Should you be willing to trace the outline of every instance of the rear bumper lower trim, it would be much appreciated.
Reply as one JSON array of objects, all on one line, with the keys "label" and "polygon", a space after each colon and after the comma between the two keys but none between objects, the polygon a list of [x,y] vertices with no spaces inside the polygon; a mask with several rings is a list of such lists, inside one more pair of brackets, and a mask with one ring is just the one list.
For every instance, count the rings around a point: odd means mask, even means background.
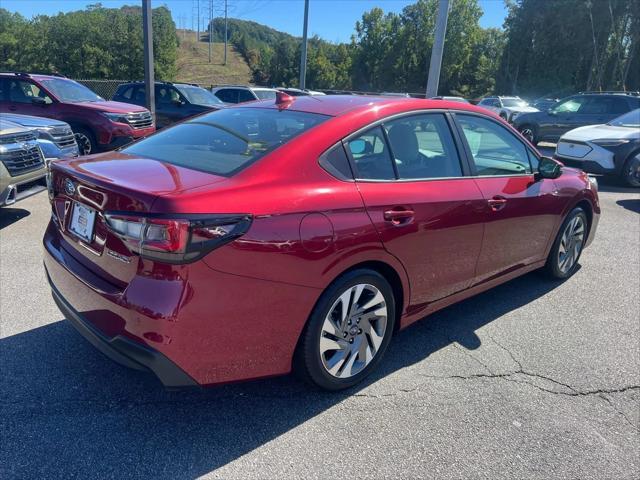
[{"label": "rear bumper lower trim", "polygon": [[196,387],[198,383],[173,362],[160,352],[136,343],[120,335],[110,338],[104,335],[83,318],[66,300],[56,288],[47,272],[47,278],[51,286],[53,298],[60,310],[79,333],[96,348],[112,360],[127,367],[139,370],[148,370],[154,373],[167,388],[173,388]]}]

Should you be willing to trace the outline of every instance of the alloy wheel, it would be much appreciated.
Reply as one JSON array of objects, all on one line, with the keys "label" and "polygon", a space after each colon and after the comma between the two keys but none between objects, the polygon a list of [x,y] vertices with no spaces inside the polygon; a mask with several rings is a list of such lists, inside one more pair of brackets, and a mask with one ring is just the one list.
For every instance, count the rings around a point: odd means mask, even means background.
[{"label": "alloy wheel", "polygon": [[640,187],[640,154],[629,160],[625,167],[624,175],[626,180],[627,184],[636,187]]},{"label": "alloy wheel", "polygon": [[561,272],[565,274],[573,268],[577,261],[584,243],[585,227],[583,216],[577,215],[568,223],[562,235],[558,251],[558,267]]},{"label": "alloy wheel", "polygon": [[91,139],[87,135],[83,133],[75,133],[75,137],[81,154],[84,155],[88,155],[91,153],[92,147]]},{"label": "alloy wheel", "polygon": [[330,375],[339,378],[349,378],[358,374],[371,362],[378,352],[386,334],[388,311],[384,296],[379,289],[370,284],[358,284],[345,290],[333,304],[324,320],[320,337],[320,354],[323,366]]}]

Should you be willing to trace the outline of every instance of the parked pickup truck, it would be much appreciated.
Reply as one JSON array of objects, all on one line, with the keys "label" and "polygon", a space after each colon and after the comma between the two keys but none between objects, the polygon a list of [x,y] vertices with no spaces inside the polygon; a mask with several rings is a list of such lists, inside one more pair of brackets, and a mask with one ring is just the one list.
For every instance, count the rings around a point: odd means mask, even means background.
[{"label": "parked pickup truck", "polygon": [[0,207],[10,205],[25,197],[45,189],[43,181],[47,171],[43,155],[37,140],[38,134],[37,130],[19,125],[0,118]]},{"label": "parked pickup truck", "polygon": [[81,154],[94,153],[98,151],[111,150],[127,144],[136,139],[147,136],[156,130],[151,113],[145,107],[119,102],[107,101],[80,83],[60,76],[19,73],[0,73],[0,113],[17,113],[57,119],[68,123],[74,131]]}]

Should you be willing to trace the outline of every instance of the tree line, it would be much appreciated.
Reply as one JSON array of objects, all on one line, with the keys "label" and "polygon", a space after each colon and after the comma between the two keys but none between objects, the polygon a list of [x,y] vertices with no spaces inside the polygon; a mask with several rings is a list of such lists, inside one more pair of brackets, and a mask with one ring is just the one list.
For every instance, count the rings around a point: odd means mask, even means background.
[{"label": "tree line", "polygon": [[[480,27],[482,10],[477,0],[451,0],[451,4],[440,83],[440,93],[477,97],[490,93],[559,96],[579,90],[640,90],[640,0],[507,0],[508,14],[502,29]],[[140,7],[105,8],[96,3],[84,10],[50,16],[37,16],[30,20],[0,8],[0,70],[55,72],[77,78],[139,79],[143,77],[142,20]],[[373,8],[362,15],[349,42],[332,43],[315,36],[309,38],[307,84],[310,88],[343,90],[421,92],[425,90],[439,0],[418,0],[398,13],[385,13],[381,8]],[[251,21],[228,19],[229,40],[248,62],[255,83],[276,86],[298,86],[301,39]],[[165,6],[153,9],[154,43],[156,77],[170,81],[177,78],[176,62],[179,40],[170,11]],[[225,21],[215,18],[212,28],[215,41],[223,41]]]},{"label": "tree line", "polygon": [[[139,79],[144,77],[142,11],[140,6],[128,6],[120,8],[104,8],[98,3],[83,10],[50,16],[40,15],[28,20],[18,13],[11,13],[5,9],[0,9],[0,71],[19,71],[45,73],[58,72],[72,78],[111,79]],[[155,76],[162,79],[173,79],[177,73],[176,65],[178,42],[176,26],[167,7],[157,7],[152,11]]]},{"label": "tree line", "polygon": [[[502,29],[480,27],[483,12],[477,0],[451,0],[440,83],[440,93],[476,97],[490,93],[558,96],[581,90],[640,90],[640,0],[507,0],[508,14]],[[438,0],[418,0],[398,13],[385,13],[379,7],[368,10],[356,24],[350,42],[336,44],[314,37],[309,39],[307,85],[313,88],[371,91],[423,92],[426,88],[427,74],[434,37]],[[298,79],[301,39],[253,22],[230,19],[228,37],[248,62],[256,82],[263,84],[297,86]],[[220,42],[224,37],[224,21],[216,18],[213,23],[214,38]]]}]

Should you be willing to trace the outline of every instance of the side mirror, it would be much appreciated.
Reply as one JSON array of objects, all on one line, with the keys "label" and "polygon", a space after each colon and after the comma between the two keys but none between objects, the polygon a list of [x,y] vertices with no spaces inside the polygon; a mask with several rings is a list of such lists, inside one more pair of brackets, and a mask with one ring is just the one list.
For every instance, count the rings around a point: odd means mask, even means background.
[{"label": "side mirror", "polygon": [[538,170],[536,174],[536,180],[545,179],[556,179],[561,175],[562,171],[562,164],[551,158],[547,157],[542,157],[540,160]]},{"label": "side mirror", "polygon": [[38,97],[34,97],[31,99],[31,103],[35,105],[41,105],[43,106],[48,104],[46,100],[44,98]]}]

